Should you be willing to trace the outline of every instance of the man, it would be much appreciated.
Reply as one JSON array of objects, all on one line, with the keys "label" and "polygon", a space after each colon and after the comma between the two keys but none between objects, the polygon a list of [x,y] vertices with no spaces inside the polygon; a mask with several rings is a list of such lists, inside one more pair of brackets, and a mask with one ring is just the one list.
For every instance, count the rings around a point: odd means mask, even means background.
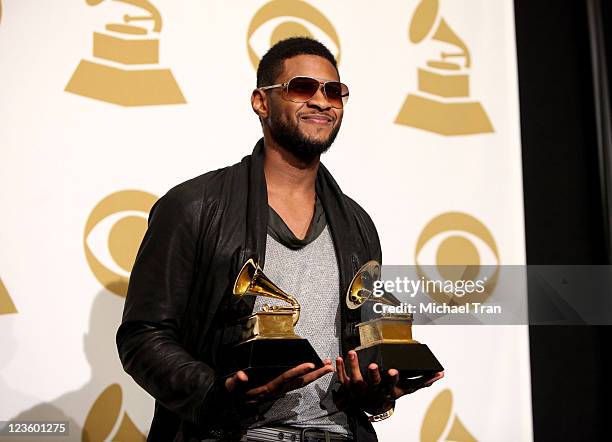
[{"label": "man", "polygon": [[[125,370],[157,400],[149,439],[155,441],[241,440],[300,439],[302,430],[307,429],[306,440],[341,440],[376,441],[375,432],[365,412],[383,418],[390,414],[396,398],[436,381],[442,374],[404,390],[396,387],[398,372],[392,369],[382,375],[373,363],[362,377],[354,349],[359,344],[355,328],[358,313],[346,307],[343,300],[349,282],[361,265],[371,259],[382,260],[379,240],[371,219],[356,203],[343,194],[327,170],[319,162],[320,155],[331,146],[341,124],[348,88],[340,83],[335,59],[323,45],[308,38],[292,38],[275,44],[261,60],[251,103],[262,124],[263,136],[251,154],[235,165],[202,175],[171,189],[152,209],[147,230],[133,268],[122,323],[117,334],[118,349]],[[265,385],[253,385],[242,370],[228,378],[218,373],[223,345],[232,341],[230,324],[254,311],[254,298],[232,301],[232,285],[242,265],[252,257],[272,280],[297,298],[303,310],[296,332],[310,341],[325,362],[322,368],[308,362],[293,368]],[[348,374],[342,355],[348,355]]]}]

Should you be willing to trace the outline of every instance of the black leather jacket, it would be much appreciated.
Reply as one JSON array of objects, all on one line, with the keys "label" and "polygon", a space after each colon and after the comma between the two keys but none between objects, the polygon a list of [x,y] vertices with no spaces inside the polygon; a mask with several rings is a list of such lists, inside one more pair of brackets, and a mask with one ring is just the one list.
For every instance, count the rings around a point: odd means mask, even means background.
[{"label": "black leather jacket", "polygon": [[[149,435],[149,441],[195,441],[205,437],[222,437],[226,430],[240,428],[254,412],[232,401],[216,372],[227,324],[251,312],[254,304],[254,298],[231,301],[233,283],[243,263],[251,257],[264,266],[268,210],[266,185],[263,170],[263,140],[259,140],[252,154],[235,165],[207,173],[174,187],[154,205],[149,217],[149,226],[138,253],[131,275],[122,323],[117,332],[117,346],[124,369],[148,392],[156,399],[155,412]],[[365,211],[342,192],[327,169],[321,164],[316,181],[316,192],[323,206],[334,243],[339,267],[341,316],[341,354],[359,345],[354,326],[359,312],[346,308],[344,295],[352,277],[363,263],[371,259],[381,260],[380,242],[375,227]],[[357,441],[376,441],[376,434],[362,411],[351,404],[346,410],[351,429]]]}]

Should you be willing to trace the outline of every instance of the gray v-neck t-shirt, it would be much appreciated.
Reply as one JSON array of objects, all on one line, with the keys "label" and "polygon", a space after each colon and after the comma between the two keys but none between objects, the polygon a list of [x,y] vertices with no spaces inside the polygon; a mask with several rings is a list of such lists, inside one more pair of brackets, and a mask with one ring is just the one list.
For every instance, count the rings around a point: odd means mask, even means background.
[{"label": "gray v-neck t-shirt", "polygon": [[[334,244],[326,222],[323,209],[318,202],[309,231],[303,241],[297,239],[279,216],[270,208],[264,273],[284,291],[295,296],[301,306],[301,317],[295,328],[296,334],[308,340],[322,360],[329,358],[334,362],[340,351],[340,327],[339,276]],[[335,374],[327,374],[307,386],[290,392],[276,402],[253,427],[261,427],[275,425],[289,425],[299,427],[315,427],[349,435],[348,421],[346,414],[337,410],[333,402],[329,388],[333,378],[336,383]],[[283,305],[281,301],[269,298],[257,297],[254,311],[258,311],[265,303]]]}]

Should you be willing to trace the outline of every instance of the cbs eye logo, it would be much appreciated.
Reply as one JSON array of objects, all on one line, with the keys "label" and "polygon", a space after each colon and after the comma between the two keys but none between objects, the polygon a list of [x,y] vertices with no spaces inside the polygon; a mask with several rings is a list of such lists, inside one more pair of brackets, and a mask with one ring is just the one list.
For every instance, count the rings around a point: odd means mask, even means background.
[{"label": "cbs eye logo", "polygon": [[479,280],[483,281],[484,291],[466,295],[441,291],[429,291],[428,294],[435,302],[461,305],[470,302],[484,302],[493,292],[499,276],[499,254],[497,246],[491,233],[485,225],[473,216],[459,212],[447,212],[436,217],[429,222],[418,237],[414,258],[416,265],[417,274],[427,280],[456,281],[460,280],[469,281]]},{"label": "cbs eye logo", "polygon": [[158,198],[154,195],[140,190],[124,190],[109,195],[99,202],[92,211],[86,223],[84,234],[84,248],[87,261],[93,273],[99,282],[107,289],[118,296],[125,297],[127,293],[128,279],[139,247],[147,228],[147,215]]},{"label": "cbs eye logo", "polygon": [[314,38],[326,45],[335,56],[339,64],[341,52],[339,37],[333,25],[320,11],[311,5],[301,0],[274,0],[267,3],[256,12],[251,21],[247,33],[247,48],[249,57],[253,66],[256,70],[261,57],[269,48],[279,41],[290,37],[303,36]]}]

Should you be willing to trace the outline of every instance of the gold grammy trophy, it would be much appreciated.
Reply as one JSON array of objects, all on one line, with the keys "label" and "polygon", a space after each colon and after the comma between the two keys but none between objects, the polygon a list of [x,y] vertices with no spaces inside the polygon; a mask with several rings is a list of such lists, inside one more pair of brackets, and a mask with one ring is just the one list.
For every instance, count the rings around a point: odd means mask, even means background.
[{"label": "gold grammy trophy", "polygon": [[[383,313],[381,317],[357,324],[361,344],[355,350],[358,355],[361,373],[366,373],[369,364],[376,363],[383,374],[390,368],[399,370],[399,386],[405,385],[414,379],[429,377],[436,373],[444,370],[442,366],[426,345],[418,342],[412,338],[412,329],[413,315],[406,313]],[[386,292],[380,297],[374,295],[374,284],[380,277],[380,264],[376,261],[372,260],[363,265],[353,278],[347,291],[346,302],[349,309],[356,309],[362,307],[366,302],[386,304],[392,306],[397,306],[401,304],[397,298]]]},{"label": "gold grammy trophy", "polygon": [[[112,23],[105,26],[106,32],[93,32],[93,54],[95,61],[82,59],[65,89],[66,91],[91,98],[124,106],[136,106],[185,103],[185,99],[170,69],[163,69],[156,66],[159,62],[159,39],[149,37],[149,32],[160,33],[162,26],[162,19],[158,10],[147,0],[112,0],[141,8],[149,14],[142,16],[123,15],[124,23]],[[150,21],[153,25],[151,30],[145,27],[129,24],[129,22]],[[95,6],[106,0],[86,0],[87,4]]]},{"label": "gold grammy trophy", "polygon": [[[396,123],[409,126],[444,135],[460,135],[493,132],[493,127],[481,103],[470,99],[469,76],[471,65],[471,57],[469,49],[462,39],[454,32],[443,18],[438,16],[439,0],[422,0],[416,9],[412,18],[409,31],[410,41],[416,44],[422,42],[435,27],[431,40],[454,46],[458,52],[440,52],[440,59],[427,61],[427,68],[418,68],[418,88],[421,94],[409,94],[396,118]],[[459,61],[448,61],[453,59],[459,59]]]},{"label": "gold grammy trophy", "polygon": [[283,291],[267,277],[253,259],[249,259],[243,266],[235,282],[233,292],[235,297],[252,296],[262,296],[285,301],[289,306],[264,305],[262,309],[239,321],[241,332],[237,343],[232,343],[226,352],[223,371],[230,374],[240,370],[245,371],[251,383],[255,385],[264,384],[289,369],[306,362],[310,362],[321,368],[323,363],[309,342],[295,333],[294,327],[299,320],[301,308],[299,302],[291,295]]}]

